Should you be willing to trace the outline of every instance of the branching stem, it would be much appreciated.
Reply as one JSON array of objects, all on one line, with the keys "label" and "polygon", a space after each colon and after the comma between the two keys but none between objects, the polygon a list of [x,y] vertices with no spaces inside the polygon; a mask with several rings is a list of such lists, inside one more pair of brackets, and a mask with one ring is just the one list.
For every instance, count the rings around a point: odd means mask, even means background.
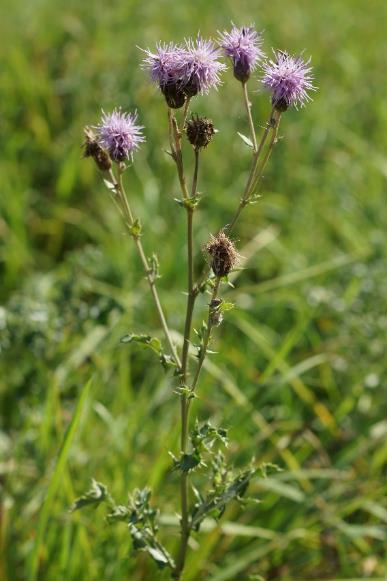
[{"label": "branching stem", "polygon": [[118,197],[119,206],[124,216],[125,222],[134,241],[146,274],[146,276],[150,289],[159,317],[163,330],[166,339],[172,356],[178,368],[181,369],[181,363],[175,347],[173,343],[168,325],[161,304],[155,282],[155,277],[146,257],[139,235],[136,235],[132,229],[136,222],[126,195],[122,179],[122,171],[119,167],[117,180],[112,170],[110,170],[110,177],[115,188],[115,192]]}]

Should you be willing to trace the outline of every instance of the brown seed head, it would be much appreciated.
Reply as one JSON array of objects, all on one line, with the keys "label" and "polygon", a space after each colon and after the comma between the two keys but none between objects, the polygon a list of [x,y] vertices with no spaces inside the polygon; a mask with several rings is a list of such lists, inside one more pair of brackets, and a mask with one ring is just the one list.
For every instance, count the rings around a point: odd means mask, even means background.
[{"label": "brown seed head", "polygon": [[102,148],[98,142],[94,133],[91,128],[86,126],[84,129],[85,141],[83,145],[84,149],[84,157],[92,157],[99,169],[103,171],[107,171],[111,169],[112,163],[109,154]]},{"label": "brown seed head", "polygon": [[212,120],[205,117],[201,117],[192,115],[192,117],[187,123],[186,127],[186,131],[187,137],[189,141],[195,149],[205,148],[210,142],[215,132],[214,126]]},{"label": "brown seed head", "polygon": [[224,231],[220,231],[215,238],[212,234],[210,240],[205,248],[206,251],[211,258],[211,267],[215,275],[219,277],[227,276],[232,269],[233,269],[239,260],[239,256],[232,241],[225,235]]}]

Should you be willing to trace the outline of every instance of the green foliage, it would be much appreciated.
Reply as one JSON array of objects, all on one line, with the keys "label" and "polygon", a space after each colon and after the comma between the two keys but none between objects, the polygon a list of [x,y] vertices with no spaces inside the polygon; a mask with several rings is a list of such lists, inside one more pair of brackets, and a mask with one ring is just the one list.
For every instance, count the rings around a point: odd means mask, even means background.
[{"label": "green foliage", "polygon": [[198,531],[204,519],[210,517],[219,520],[222,516],[228,504],[234,500],[241,501],[246,492],[250,482],[256,473],[256,469],[252,468],[241,472],[236,475],[227,465],[223,455],[219,452],[215,457],[212,463],[213,476],[212,481],[212,489],[205,495],[200,494],[197,489],[194,490],[197,500],[192,513],[191,520],[193,530]]},{"label": "green foliage", "polygon": [[149,488],[145,488],[141,490],[137,489],[129,496],[128,506],[117,505],[109,493],[106,486],[98,482],[93,479],[91,487],[87,492],[75,501],[71,508],[72,511],[92,506],[96,507],[103,503],[109,504],[109,511],[106,517],[107,523],[112,524],[119,522],[124,522],[127,524],[132,541],[133,550],[147,552],[161,569],[167,566],[172,569],[174,566],[174,561],[166,549],[157,538],[158,527],[157,522],[158,511],[154,508],[150,506],[151,492]]}]

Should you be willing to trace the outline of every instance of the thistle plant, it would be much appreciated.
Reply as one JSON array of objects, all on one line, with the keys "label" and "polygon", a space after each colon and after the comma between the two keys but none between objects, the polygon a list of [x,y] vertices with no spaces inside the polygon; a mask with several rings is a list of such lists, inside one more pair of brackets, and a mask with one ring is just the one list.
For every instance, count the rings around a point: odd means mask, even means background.
[{"label": "thistle plant", "polygon": [[[123,343],[139,343],[155,352],[166,371],[171,373],[171,389],[180,398],[180,441],[178,449],[172,452],[171,468],[180,474],[179,542],[174,554],[162,544],[158,534],[157,511],[151,504],[150,489],[136,490],[131,494],[127,506],[117,505],[103,485],[94,481],[90,490],[75,502],[74,509],[105,502],[109,506],[108,522],[123,521],[128,524],[134,550],[147,551],[160,567],[168,567],[173,578],[182,579],[191,536],[197,534],[204,519],[210,517],[219,519],[230,501],[242,501],[251,480],[259,475],[259,467],[253,462],[243,470],[236,472],[220,448],[228,443],[226,428],[199,422],[191,413],[199,408],[195,402],[200,395],[200,380],[213,337],[227,312],[234,305],[224,300],[223,293],[230,274],[237,266],[240,258],[233,239],[233,231],[244,209],[258,200],[263,175],[277,141],[281,117],[291,107],[303,106],[310,99],[309,92],[314,90],[310,62],[281,51],[275,51],[272,61],[266,58],[262,49],[263,36],[251,25],[219,33],[218,40],[188,39],[182,44],[158,44],[154,51],[141,49],[144,55],[142,65],[165,99],[170,158],[176,169],[180,190],[178,202],[186,214],[186,292],[187,296],[182,345],[174,341],[157,287],[159,265],[154,255],[148,259],[142,244],[143,228],[136,214],[131,197],[126,195],[123,177],[129,172],[138,148],[144,145],[143,126],[139,125],[137,112],[125,112],[118,108],[110,113],[103,112],[99,125],[85,128],[84,155],[93,158],[101,173],[113,202],[120,213],[139,255],[164,335],[165,345],[156,337],[131,333],[122,338]],[[223,58],[232,65],[234,77],[241,85],[241,102],[248,121],[251,136],[239,135],[251,149],[251,162],[247,180],[234,213],[226,224],[220,224],[217,232],[209,233],[208,243],[200,249],[195,242],[194,216],[201,199],[198,188],[200,159],[205,149],[210,146],[216,133],[213,121],[197,113],[201,101],[208,92],[218,87],[226,67]],[[257,78],[266,90],[264,97],[269,103],[267,120],[259,137],[248,90],[249,82],[256,88],[259,84],[252,77],[258,70]],[[196,301],[201,292],[208,296],[207,316],[198,329],[193,328]],[[192,145],[193,171],[191,179],[187,174],[181,142],[186,139]],[[202,252],[203,266],[201,275],[195,279],[194,256]],[[207,487],[201,490],[195,480],[195,472],[200,470],[207,478]],[[189,111],[195,106],[195,114]]]}]

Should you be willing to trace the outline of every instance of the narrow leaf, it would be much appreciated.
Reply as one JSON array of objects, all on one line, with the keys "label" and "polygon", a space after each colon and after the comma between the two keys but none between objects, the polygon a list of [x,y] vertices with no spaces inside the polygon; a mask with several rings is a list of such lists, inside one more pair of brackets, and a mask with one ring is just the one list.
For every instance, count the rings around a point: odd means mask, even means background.
[{"label": "narrow leaf", "polygon": [[253,149],[254,146],[250,138],[249,138],[243,134],[237,131],[238,135],[247,146]]}]

